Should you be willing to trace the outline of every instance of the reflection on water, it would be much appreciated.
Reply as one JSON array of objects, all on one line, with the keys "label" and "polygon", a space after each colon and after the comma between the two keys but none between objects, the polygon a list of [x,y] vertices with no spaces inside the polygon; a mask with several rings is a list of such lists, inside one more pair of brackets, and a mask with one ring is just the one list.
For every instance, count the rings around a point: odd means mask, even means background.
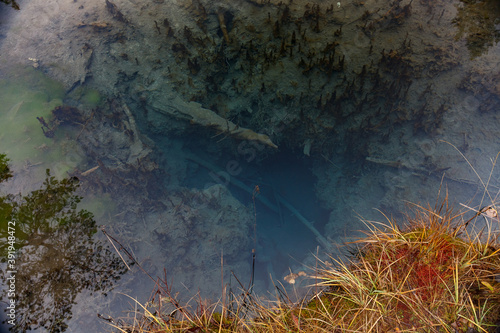
[{"label": "reflection on water", "polygon": [[[76,296],[84,289],[94,292],[106,293],[127,269],[120,259],[99,241],[95,241],[93,237],[97,230],[95,221],[91,212],[75,209],[81,198],[74,194],[78,183],[77,178],[68,178],[58,181],[47,172],[47,176],[41,188],[23,196],[8,195],[1,197],[1,243],[0,250],[3,256],[1,269],[3,286],[2,299],[7,301],[7,321],[16,325],[9,325],[12,331],[19,332],[43,328],[50,332],[64,331],[68,327],[67,322],[72,316],[72,308]],[[1,162],[2,168],[6,163],[4,157]]]},{"label": "reflection on water", "polygon": [[[188,299],[199,290],[203,297],[220,297],[221,279],[235,288],[232,272],[243,280],[250,281],[253,249],[256,253],[255,292],[264,295],[274,289],[272,280],[284,283],[290,294],[302,294],[307,281],[290,286],[282,279],[291,273],[306,270],[327,252],[336,257],[345,254],[342,244],[357,236],[364,226],[357,217],[381,220],[374,208],[396,216],[405,210],[405,200],[417,203],[434,202],[442,180],[454,202],[466,202],[485,189],[466,161],[444,140],[454,144],[466,155],[481,177],[487,178],[492,168],[488,158],[497,154],[500,98],[498,28],[498,5],[493,1],[459,1],[437,2],[422,0],[377,1],[277,1],[245,0],[228,2],[207,0],[182,1],[85,1],[31,0],[20,3],[21,11],[4,11],[0,17],[0,137],[0,152],[8,153],[14,174],[5,191],[15,193],[38,189],[48,167],[59,180],[69,176],[80,178],[84,207],[95,213],[95,220],[122,243],[154,277],[166,271],[172,286]],[[130,308],[116,292],[106,299],[81,293],[75,297],[74,318],[67,323],[72,330],[83,331],[90,325],[84,318],[97,312],[115,315]],[[118,290],[146,302],[154,284],[135,268],[121,279]],[[498,173],[493,170],[489,190],[500,186]]]}]

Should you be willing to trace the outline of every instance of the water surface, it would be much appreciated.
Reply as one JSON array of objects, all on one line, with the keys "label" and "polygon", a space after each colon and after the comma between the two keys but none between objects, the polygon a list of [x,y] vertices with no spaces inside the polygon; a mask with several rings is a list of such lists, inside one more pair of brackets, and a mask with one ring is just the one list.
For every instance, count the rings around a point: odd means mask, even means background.
[{"label": "water surface", "polygon": [[[401,219],[408,202],[435,205],[440,187],[457,207],[462,203],[474,208],[494,202],[498,187],[498,173],[492,166],[498,150],[500,76],[498,39],[499,9],[497,2],[427,1],[265,1],[255,0],[224,2],[203,0],[183,1],[30,1],[19,2],[20,11],[0,6],[0,151],[8,155],[14,177],[3,184],[2,192],[27,194],[42,187],[46,168],[58,179],[79,178],[77,193],[84,198],[78,207],[92,212],[95,223],[115,238],[154,277],[166,276],[184,300],[199,292],[203,297],[218,299],[223,283],[238,291],[234,276],[249,284],[252,276],[252,250],[256,255],[253,292],[259,295],[274,293],[274,284],[282,282],[290,295],[304,295],[308,281],[289,285],[282,279],[291,272],[308,271],[317,264],[317,258],[342,257],[347,253],[345,245],[367,228],[361,219],[384,221],[382,213]],[[135,264],[112,285],[103,289],[107,296],[87,282],[60,316],[70,331],[87,332],[102,329],[107,323],[96,320],[96,313],[119,318],[135,307],[123,293],[146,303],[155,285]],[[56,320],[34,319],[22,314],[33,330],[54,330]],[[59,294],[56,280],[54,290],[37,290],[46,302]],[[42,245],[28,243],[18,254],[29,262],[29,249]],[[110,244],[101,231],[92,236],[96,244]],[[482,181],[489,179],[487,197]],[[40,274],[32,279],[43,281],[47,276]]]}]

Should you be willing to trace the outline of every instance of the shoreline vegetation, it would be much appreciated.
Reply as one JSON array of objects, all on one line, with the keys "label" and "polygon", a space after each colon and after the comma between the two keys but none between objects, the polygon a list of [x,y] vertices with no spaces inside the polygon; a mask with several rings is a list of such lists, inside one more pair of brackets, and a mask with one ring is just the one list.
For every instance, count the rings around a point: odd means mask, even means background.
[{"label": "shoreline vegetation", "polygon": [[288,283],[302,274],[310,281],[310,294],[297,302],[291,301],[282,284],[276,283],[276,300],[268,301],[252,294],[251,280],[248,288],[237,278],[239,291],[230,291],[221,280],[223,291],[218,302],[209,302],[198,296],[186,304],[181,304],[167,282],[167,276],[156,280],[156,290],[148,304],[141,304],[134,300],[136,310],[130,312],[126,318],[103,318],[120,332],[468,332],[498,332],[500,325],[500,249],[498,242],[498,230],[500,223],[495,205],[458,212],[450,206],[447,195],[432,207],[414,206],[413,212],[405,216],[405,226],[387,217],[387,223],[364,221],[368,229],[365,237],[350,244],[350,259],[344,262],[333,258],[323,261],[309,273],[290,274]]}]

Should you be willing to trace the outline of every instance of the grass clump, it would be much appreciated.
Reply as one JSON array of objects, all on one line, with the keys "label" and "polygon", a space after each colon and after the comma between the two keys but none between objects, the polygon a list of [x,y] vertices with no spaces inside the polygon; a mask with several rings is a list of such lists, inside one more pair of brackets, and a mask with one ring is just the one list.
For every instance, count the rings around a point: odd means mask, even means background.
[{"label": "grass clump", "polygon": [[[350,260],[346,262],[332,258],[322,262],[321,268],[317,269],[310,276],[315,293],[299,302],[291,302],[281,291],[276,301],[268,303],[254,296],[245,287],[240,295],[231,294],[223,297],[224,302],[207,305],[199,299],[195,310],[190,310],[189,306],[182,306],[173,298],[167,285],[159,286],[156,296],[156,309],[152,311],[143,306],[144,312],[131,323],[120,325],[121,332],[454,332],[495,332],[498,328],[500,316],[500,249],[492,224],[498,224],[495,206],[482,208],[468,222],[463,219],[465,213],[454,213],[445,200],[439,207],[429,208],[419,207],[407,220],[406,227],[399,227],[390,219],[388,224],[365,222],[369,228],[365,238],[355,242],[356,250]],[[472,222],[486,221],[487,230],[471,229]],[[165,301],[169,307],[165,312]]]},{"label": "grass clump", "polygon": [[[335,311],[328,311],[330,316],[321,327],[325,329],[330,328],[342,331],[373,332],[480,332],[495,331],[500,312],[500,251],[491,231],[485,241],[481,241],[481,235],[474,232],[468,233],[461,214],[454,214],[445,202],[439,209],[419,209],[403,230],[391,221],[388,226],[374,223],[369,224],[371,230],[365,239],[358,241],[360,246],[354,260],[348,263],[338,262],[331,268],[326,267],[319,272],[322,285],[329,288],[324,292],[332,305],[336,305]],[[474,217],[483,218],[481,212]],[[490,218],[488,223],[496,222]]]}]

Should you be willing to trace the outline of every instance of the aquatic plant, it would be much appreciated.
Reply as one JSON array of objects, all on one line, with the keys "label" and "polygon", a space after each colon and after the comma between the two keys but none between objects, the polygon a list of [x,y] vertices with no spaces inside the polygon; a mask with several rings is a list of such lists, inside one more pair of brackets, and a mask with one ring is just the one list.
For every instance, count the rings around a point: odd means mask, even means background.
[{"label": "aquatic plant", "polygon": [[497,28],[500,21],[499,11],[500,7],[497,1],[488,0],[484,1],[470,0],[461,0],[457,7],[457,15],[453,22],[458,29],[455,39],[460,39],[465,36],[466,44],[470,53],[470,57],[473,59],[488,51],[491,46],[496,44],[500,39],[500,30]]},{"label": "aquatic plant", "polygon": [[21,9],[20,8],[18,4],[15,0],[0,0],[0,2],[1,2],[7,5],[10,5],[13,9],[17,10]]}]

